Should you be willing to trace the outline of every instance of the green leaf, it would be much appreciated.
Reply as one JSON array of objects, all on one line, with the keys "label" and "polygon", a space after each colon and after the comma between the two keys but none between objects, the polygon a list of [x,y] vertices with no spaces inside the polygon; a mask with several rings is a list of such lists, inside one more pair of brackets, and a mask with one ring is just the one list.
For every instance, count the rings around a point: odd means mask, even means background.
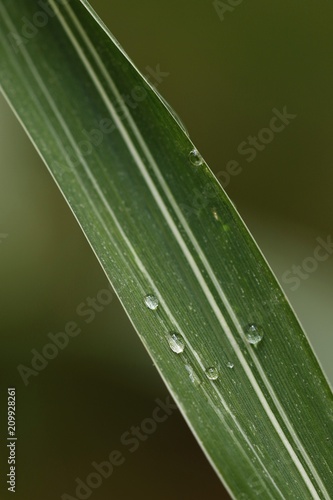
[{"label": "green leaf", "polygon": [[233,206],[173,113],[148,82],[138,71],[86,2],[2,0],[0,7],[0,71],[2,90],[45,162],[66,199],[162,377],[215,470],[234,498],[330,498],[333,492],[332,462],[333,408],[331,391],[305,335],[271,271]]}]

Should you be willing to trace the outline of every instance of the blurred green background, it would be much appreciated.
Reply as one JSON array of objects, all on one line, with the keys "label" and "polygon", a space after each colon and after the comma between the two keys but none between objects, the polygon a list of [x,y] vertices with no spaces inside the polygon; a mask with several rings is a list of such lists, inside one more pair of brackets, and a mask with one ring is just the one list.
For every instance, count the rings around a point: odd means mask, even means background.
[{"label": "blurred green background", "polygon": [[[84,480],[92,470],[91,463],[106,460],[111,450],[120,449],[127,460],[90,496],[96,500],[159,499],[194,500],[203,498],[218,499],[228,497],[180,415],[175,411],[132,455],[119,441],[123,433],[152,415],[156,398],[166,399],[167,391],[115,297],[88,325],[76,312],[77,306],[108,286],[106,279],[78,226],[50,176],[2,97],[0,103],[0,209],[1,385],[1,471],[0,498],[7,498],[4,471],[7,453],[3,440],[6,435],[6,387],[17,387],[17,498],[26,500],[59,499],[64,492],[74,496],[76,476]],[[93,6],[142,72],[160,65],[161,70],[169,73],[158,88],[184,121],[195,144],[216,173],[223,171],[230,160],[236,160],[243,171],[232,177],[226,189],[278,277],[313,254],[319,236],[325,240],[332,232],[333,133],[332,100],[333,77],[332,44],[333,4],[327,0],[302,0],[271,2],[260,0],[244,1],[221,19],[212,2],[193,0],[119,1],[93,0]],[[306,330],[329,379],[333,381],[332,346],[333,255],[293,291],[287,283],[282,284]],[[48,341],[47,334],[61,332],[68,321],[76,321],[83,330],[37,377],[30,377],[26,388],[17,371],[18,364],[29,366],[33,347],[39,352]],[[252,162],[238,152],[239,144],[269,125],[273,108],[282,109],[298,116],[260,152]]]}]

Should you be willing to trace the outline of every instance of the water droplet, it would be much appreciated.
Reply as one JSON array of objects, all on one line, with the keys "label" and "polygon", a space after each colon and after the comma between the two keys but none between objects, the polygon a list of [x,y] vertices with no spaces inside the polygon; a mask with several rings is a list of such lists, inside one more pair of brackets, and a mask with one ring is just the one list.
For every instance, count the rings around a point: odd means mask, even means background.
[{"label": "water droplet", "polygon": [[245,334],[247,339],[250,344],[256,345],[262,340],[263,336],[263,331],[261,327],[255,324],[250,324],[246,326],[245,330]]},{"label": "water droplet", "polygon": [[156,310],[158,308],[159,302],[156,296],[152,295],[147,295],[144,300],[145,304],[148,308],[152,310]]},{"label": "water droplet", "polygon": [[230,362],[228,362],[227,365],[227,367],[231,369],[234,368],[234,363]]},{"label": "water droplet", "polygon": [[185,369],[186,369],[189,375],[191,382],[195,384],[195,385],[199,385],[201,384],[200,380],[196,374],[192,366],[188,365],[185,365]]},{"label": "water droplet", "polygon": [[185,344],[184,340],[182,336],[176,333],[171,333],[168,339],[169,345],[172,351],[178,354],[179,354],[183,352],[185,348]]},{"label": "water droplet", "polygon": [[214,367],[209,367],[208,369],[207,367],[205,374],[206,372],[207,377],[211,380],[215,380],[217,379],[219,375],[218,370]]},{"label": "water droplet", "polygon": [[215,219],[215,220],[219,221],[219,215],[216,209],[214,209],[216,208],[212,209],[212,213]]},{"label": "water droplet", "polygon": [[203,163],[203,159],[197,149],[193,149],[190,153],[189,155],[190,163],[191,161],[192,165],[197,166],[197,167],[202,165]]}]

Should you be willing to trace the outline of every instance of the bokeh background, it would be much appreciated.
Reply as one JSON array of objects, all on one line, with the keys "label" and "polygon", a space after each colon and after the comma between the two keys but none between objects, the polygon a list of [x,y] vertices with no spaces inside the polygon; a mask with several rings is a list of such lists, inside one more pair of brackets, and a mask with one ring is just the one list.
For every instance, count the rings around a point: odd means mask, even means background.
[{"label": "bokeh background", "polygon": [[[17,500],[60,499],[65,492],[74,496],[75,478],[85,479],[92,470],[91,461],[105,461],[112,450],[120,449],[127,460],[90,497],[98,500],[157,499],[194,500],[203,498],[220,499],[228,497],[181,417],[176,410],[132,455],[120,443],[120,435],[150,416],[156,405],[155,398],[165,399],[168,393],[116,298],[100,312],[90,324],[85,324],[76,312],[77,306],[109,285],[85,239],[53,181],[6,103],[0,98],[0,273],[1,327],[0,372],[1,431],[0,470],[4,470],[7,453],[3,440],[6,433],[6,387],[15,386],[17,390]],[[243,1],[221,19],[211,1],[186,0],[124,1],[91,0],[93,6],[142,72],[160,65],[161,70],[169,73],[158,88],[184,121],[195,144],[215,173],[223,171],[230,160],[238,160],[243,172],[231,178],[226,190],[255,237],[280,281],[305,328],[329,379],[333,381],[332,330],[333,255],[293,291],[282,279],[282,274],[314,254],[317,236],[325,239],[332,234],[333,83],[332,38],[333,4],[327,0]],[[39,350],[48,342],[47,334],[61,332],[68,321],[77,321],[83,331],[25,388],[17,370],[19,364],[30,365],[32,348]],[[250,163],[237,150],[239,144],[268,125],[274,107],[282,110],[284,106],[297,117]],[[7,498],[4,474],[0,473],[0,498]]]}]

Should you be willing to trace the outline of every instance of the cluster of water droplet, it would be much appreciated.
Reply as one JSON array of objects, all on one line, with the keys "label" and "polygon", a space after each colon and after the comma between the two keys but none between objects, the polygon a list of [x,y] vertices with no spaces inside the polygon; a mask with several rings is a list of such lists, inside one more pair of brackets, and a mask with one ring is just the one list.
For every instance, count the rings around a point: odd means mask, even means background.
[{"label": "cluster of water droplet", "polygon": [[[254,323],[249,323],[244,329],[245,335],[248,342],[253,345],[256,346],[263,338],[264,333],[262,327]],[[170,348],[174,353],[179,354],[183,353],[186,344],[181,334],[175,332],[171,332],[167,337],[168,343]],[[151,310],[156,310],[159,305],[159,301],[157,297],[153,294],[149,294],[144,297],[144,302],[147,308]],[[206,368],[205,373],[209,380],[217,380],[219,377],[219,372],[217,368],[213,366]],[[234,363],[230,361],[225,365],[230,369],[234,369]],[[190,376],[191,380],[192,380],[193,376]],[[189,367],[186,365],[187,369]]]}]

